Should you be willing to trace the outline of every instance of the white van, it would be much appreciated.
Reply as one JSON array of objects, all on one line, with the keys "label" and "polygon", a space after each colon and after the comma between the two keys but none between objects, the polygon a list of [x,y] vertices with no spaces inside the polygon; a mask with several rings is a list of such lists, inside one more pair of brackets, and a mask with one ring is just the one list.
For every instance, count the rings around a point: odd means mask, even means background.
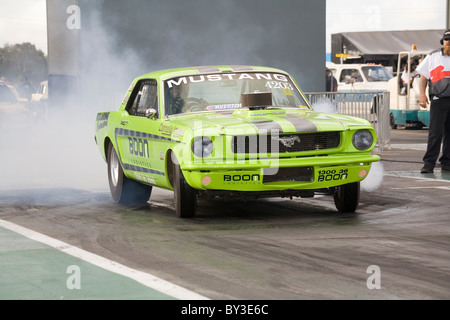
[{"label": "white van", "polygon": [[388,81],[394,77],[387,68],[381,65],[371,64],[336,64],[332,62],[326,62],[326,67],[331,70],[338,83],[338,92],[365,91],[389,91],[389,86]]},{"label": "white van", "polygon": [[40,84],[38,91],[36,93],[32,94],[32,102],[36,103],[43,102],[47,102],[48,100],[48,81],[42,81]]}]

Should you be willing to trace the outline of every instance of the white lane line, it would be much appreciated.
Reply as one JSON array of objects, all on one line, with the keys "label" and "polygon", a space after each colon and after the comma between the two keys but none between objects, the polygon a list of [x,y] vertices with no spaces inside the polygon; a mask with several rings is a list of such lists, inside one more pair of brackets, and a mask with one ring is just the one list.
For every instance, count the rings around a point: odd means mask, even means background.
[{"label": "white lane line", "polygon": [[208,300],[210,299],[169,282],[153,275],[133,269],[119,263],[89,252],[45,235],[15,224],[4,220],[0,219],[0,227],[4,228],[22,235],[30,239],[34,240],[54,248],[60,251],[80,259],[104,269],[132,279],[148,287],[180,300]]},{"label": "white lane line", "polygon": [[394,188],[390,188],[390,189],[396,189],[400,190],[409,189],[434,189],[449,190],[450,192],[450,186],[431,186],[427,187],[424,186],[420,187],[410,187]]},{"label": "white lane line", "polygon": [[426,181],[432,181],[442,183],[450,183],[450,180],[445,180],[441,178],[435,176],[431,177],[421,177],[417,176],[407,175],[408,172],[398,172],[392,173],[394,172],[385,172],[384,175],[386,176],[397,177],[413,179],[421,180]]},{"label": "white lane line", "polygon": [[389,149],[396,149],[411,150],[426,151],[427,147],[427,144],[425,143],[421,143],[417,144],[390,144],[388,148]]}]

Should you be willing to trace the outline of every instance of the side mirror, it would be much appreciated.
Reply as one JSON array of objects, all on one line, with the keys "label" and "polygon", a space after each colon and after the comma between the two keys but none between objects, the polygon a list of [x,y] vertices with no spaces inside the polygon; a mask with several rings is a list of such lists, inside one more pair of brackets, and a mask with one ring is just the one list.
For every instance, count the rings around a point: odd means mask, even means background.
[{"label": "side mirror", "polygon": [[154,108],[150,108],[145,111],[145,116],[150,119],[154,119],[157,113],[157,109],[156,111]]}]

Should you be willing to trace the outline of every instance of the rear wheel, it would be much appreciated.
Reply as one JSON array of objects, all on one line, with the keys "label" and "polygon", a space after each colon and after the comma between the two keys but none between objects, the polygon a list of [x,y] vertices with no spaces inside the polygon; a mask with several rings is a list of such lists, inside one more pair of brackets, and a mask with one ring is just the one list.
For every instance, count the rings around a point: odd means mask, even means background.
[{"label": "rear wheel", "polygon": [[152,186],[145,185],[130,179],[125,176],[117,154],[111,142],[108,147],[108,155],[107,159],[108,167],[108,177],[111,194],[116,203],[126,205],[141,205],[147,203],[150,197],[152,189]]},{"label": "rear wheel", "polygon": [[176,211],[176,215],[181,218],[191,218],[195,217],[196,208],[197,204],[197,195],[196,190],[189,185],[186,181],[182,172],[179,165],[175,163],[172,167],[173,169],[173,180],[174,196],[174,200]]},{"label": "rear wheel", "polygon": [[355,212],[357,207],[359,203],[360,193],[360,182],[353,183],[342,185],[337,187],[334,194],[334,200],[336,207],[339,212],[348,213]]}]

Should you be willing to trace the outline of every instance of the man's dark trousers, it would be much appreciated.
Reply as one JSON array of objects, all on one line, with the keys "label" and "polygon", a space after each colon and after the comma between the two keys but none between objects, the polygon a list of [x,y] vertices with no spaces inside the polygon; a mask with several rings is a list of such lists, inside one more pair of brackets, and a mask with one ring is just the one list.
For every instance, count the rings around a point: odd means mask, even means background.
[{"label": "man's dark trousers", "polygon": [[424,164],[428,164],[434,167],[437,161],[440,152],[442,140],[443,142],[443,155],[439,160],[443,166],[450,166],[450,98],[443,98],[431,101],[430,110],[430,125],[428,131],[428,141],[427,150],[423,158]]}]

